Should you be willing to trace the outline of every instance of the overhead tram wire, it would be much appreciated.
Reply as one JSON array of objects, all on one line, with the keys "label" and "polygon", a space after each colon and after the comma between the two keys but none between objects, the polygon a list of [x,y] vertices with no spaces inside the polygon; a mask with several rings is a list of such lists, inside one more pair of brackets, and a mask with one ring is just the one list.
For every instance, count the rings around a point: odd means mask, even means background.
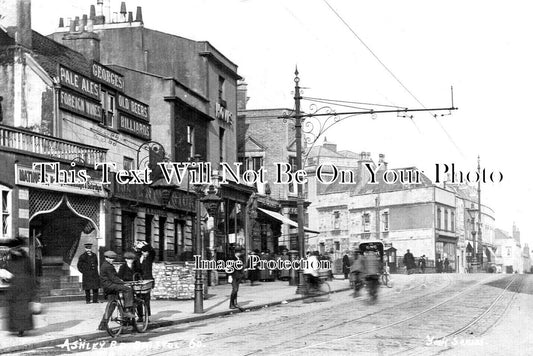
[{"label": "overhead tram wire", "polygon": [[[338,13],[328,2],[327,0],[322,0],[349,30],[363,45],[372,55],[385,69],[400,85],[415,101],[425,109],[428,109],[421,102],[399,79],[370,48],[355,32],[350,26]],[[461,155],[465,158],[465,155],[447,131],[442,125],[437,118],[435,114],[430,114],[437,122],[441,128],[445,133],[450,141],[455,147]],[[411,119],[411,120],[421,135],[421,132],[415,122]]]}]

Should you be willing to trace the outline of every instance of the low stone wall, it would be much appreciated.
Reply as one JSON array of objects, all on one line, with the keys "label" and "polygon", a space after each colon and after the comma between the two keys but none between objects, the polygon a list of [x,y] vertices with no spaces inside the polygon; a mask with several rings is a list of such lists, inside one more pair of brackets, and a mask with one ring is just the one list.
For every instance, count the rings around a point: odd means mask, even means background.
[{"label": "low stone wall", "polygon": [[[153,274],[155,281],[155,285],[151,295],[153,299],[174,299],[183,300],[194,299],[194,290],[195,274],[193,262],[177,262],[173,263],[166,262],[162,263],[153,263]],[[204,275],[204,297],[207,293],[206,279]]]}]

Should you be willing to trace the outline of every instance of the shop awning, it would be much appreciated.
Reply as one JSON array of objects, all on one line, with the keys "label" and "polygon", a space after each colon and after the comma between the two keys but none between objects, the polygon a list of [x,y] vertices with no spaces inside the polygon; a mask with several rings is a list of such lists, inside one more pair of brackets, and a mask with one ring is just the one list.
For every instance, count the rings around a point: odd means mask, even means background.
[{"label": "shop awning", "polygon": [[[281,222],[297,228],[298,227],[298,223],[276,212],[275,212],[260,208],[257,209],[260,210],[260,211]],[[304,231],[306,232],[319,234],[320,232],[316,230],[314,230],[304,226]]]}]

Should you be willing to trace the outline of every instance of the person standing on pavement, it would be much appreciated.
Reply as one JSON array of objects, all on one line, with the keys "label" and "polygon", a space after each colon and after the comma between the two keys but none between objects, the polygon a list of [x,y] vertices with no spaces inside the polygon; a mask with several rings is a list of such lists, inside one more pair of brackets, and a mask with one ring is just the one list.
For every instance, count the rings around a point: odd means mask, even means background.
[{"label": "person standing on pavement", "polygon": [[353,293],[354,298],[359,296],[359,291],[363,286],[362,275],[364,271],[363,260],[359,250],[355,250],[354,253],[354,260],[350,266],[351,280],[353,281],[354,295]]},{"label": "person standing on pavement", "polygon": [[23,336],[24,332],[34,328],[32,312],[30,308],[30,303],[36,298],[37,290],[37,286],[33,277],[33,272],[31,262],[29,256],[29,249],[22,238],[16,238],[7,242],[7,246],[10,247],[9,253],[10,260],[7,266],[7,271],[11,274],[10,283],[7,293],[7,307],[8,311],[7,328],[10,332],[16,333],[19,337]]},{"label": "person standing on pavement", "polygon": [[91,289],[92,291],[92,303],[98,303],[98,290],[100,286],[100,278],[98,270],[98,259],[95,253],[92,252],[93,243],[84,243],[85,253],[81,254],[78,260],[77,267],[82,275],[82,287],[85,291],[86,299],[87,304],[91,303]]},{"label": "person standing on pavement", "polygon": [[409,249],[407,249],[407,251],[403,258],[404,266],[405,264],[407,274],[412,274],[412,272],[415,267],[415,262],[413,254],[411,253]]},{"label": "person standing on pavement", "polygon": [[244,277],[244,271],[245,263],[242,251],[240,248],[235,248],[235,255],[230,260],[236,261],[240,260],[242,264],[241,263],[242,268],[234,268],[233,271],[229,272],[229,277],[232,288],[230,299],[229,309],[237,309],[242,310],[242,308],[238,305],[237,300],[239,288],[239,284]]},{"label": "person standing on pavement", "polygon": [[425,255],[422,255],[419,261],[420,272],[423,274],[425,273],[426,263],[426,259]]},{"label": "person standing on pavement", "polygon": [[[141,245],[138,245],[141,254],[140,259],[140,264],[142,272],[142,279],[147,280],[154,280],[153,271],[153,264],[155,259],[156,253],[154,249],[150,245],[143,241]],[[151,307],[150,303],[151,297],[151,292],[147,292],[149,293],[143,294],[143,298],[146,304],[147,308],[148,316],[151,316]]]},{"label": "person standing on pavement", "polygon": [[343,267],[344,279],[348,279],[350,271],[350,259],[348,255],[348,252],[346,251],[343,257],[342,261]]},{"label": "person standing on pavement", "polygon": [[446,256],[443,262],[444,268],[444,273],[448,273],[449,271],[449,265],[450,263],[447,257]]}]

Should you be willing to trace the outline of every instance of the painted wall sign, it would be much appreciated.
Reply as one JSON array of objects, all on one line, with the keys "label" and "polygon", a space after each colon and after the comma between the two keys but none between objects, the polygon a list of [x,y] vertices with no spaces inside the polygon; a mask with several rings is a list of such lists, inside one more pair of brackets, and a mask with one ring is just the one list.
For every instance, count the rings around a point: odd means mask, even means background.
[{"label": "painted wall sign", "polygon": [[117,90],[124,91],[124,80],[123,75],[108,68],[101,64],[97,62],[93,62],[92,67],[92,72],[93,76],[105,84]]},{"label": "painted wall sign", "polygon": [[216,103],[216,112],[215,114],[217,118],[229,124],[233,124],[233,116],[232,112],[231,112],[218,103]]},{"label": "painted wall sign", "polygon": [[118,102],[117,108],[133,116],[144,120],[149,122],[149,107],[145,104],[138,101],[130,97],[124,95],[118,92],[117,97],[117,104]]},{"label": "painted wall sign", "polygon": [[100,100],[100,85],[94,81],[63,66],[59,64],[59,74],[60,84],[69,88],[77,92],[88,96],[97,100]]},{"label": "painted wall sign", "polygon": [[102,120],[102,109],[100,104],[86,98],[73,92],[62,90],[60,90],[59,95],[59,106],[60,108],[74,113],[96,121],[101,122]]},{"label": "painted wall sign", "polygon": [[[15,164],[15,184],[40,189],[51,190],[85,195],[89,195],[103,197],[107,195],[102,186],[101,181],[101,176],[95,177],[90,177],[86,183],[82,184],[71,184],[49,183],[40,183],[41,173],[39,169],[34,169],[30,167],[18,164]],[[47,168],[46,179],[47,182],[54,182],[55,178],[55,172],[53,172]]]},{"label": "painted wall sign", "polygon": [[121,113],[119,113],[119,122],[118,129],[140,138],[148,140],[152,139],[151,138],[151,128],[150,124],[143,122],[142,121],[128,116]]},{"label": "painted wall sign", "polygon": [[[113,192],[113,196],[115,197],[156,206],[161,208],[162,204],[161,191],[153,189],[143,185],[125,184],[118,184],[114,179]],[[175,189],[171,195],[171,199],[168,203],[167,207],[179,210],[194,212],[195,210],[195,197],[193,193],[188,193],[179,189]]]}]

